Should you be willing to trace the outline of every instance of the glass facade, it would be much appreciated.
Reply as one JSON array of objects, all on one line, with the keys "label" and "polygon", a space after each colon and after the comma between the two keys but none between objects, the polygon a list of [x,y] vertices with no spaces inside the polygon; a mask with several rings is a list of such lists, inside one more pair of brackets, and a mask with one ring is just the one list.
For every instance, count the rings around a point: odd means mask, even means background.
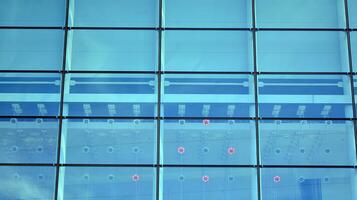
[{"label": "glass facade", "polygon": [[263,200],[357,200],[356,121],[357,69],[357,0],[351,0],[146,0],[0,0],[0,199],[13,200],[121,199],[136,200],[227,200],[240,199]]}]

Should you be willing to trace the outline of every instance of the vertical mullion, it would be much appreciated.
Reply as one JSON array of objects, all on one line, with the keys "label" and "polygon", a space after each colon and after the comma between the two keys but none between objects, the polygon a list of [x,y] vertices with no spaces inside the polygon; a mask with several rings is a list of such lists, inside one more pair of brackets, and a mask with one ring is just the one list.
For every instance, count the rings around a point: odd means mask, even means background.
[{"label": "vertical mullion", "polygon": [[255,0],[252,0],[252,25],[253,53],[253,66],[254,70],[253,74],[254,78],[254,95],[255,103],[254,101],[255,111],[255,118],[254,116],[256,139],[256,160],[257,168],[256,166],[257,174],[257,186],[258,200],[261,200],[261,174],[260,169],[261,171],[260,156],[260,152],[259,131],[259,119],[258,88],[258,80],[257,59],[256,38],[257,29],[256,27]]},{"label": "vertical mullion", "polygon": [[65,26],[63,27],[64,31],[64,37],[63,52],[63,56],[61,74],[61,83],[60,98],[59,119],[59,124],[58,135],[57,140],[58,138],[57,149],[56,169],[55,182],[55,188],[54,199],[56,200],[58,199],[58,195],[59,189],[58,191],[59,181],[60,166],[61,150],[61,143],[63,115],[64,100],[65,76],[66,61],[67,47],[68,27],[69,7],[70,0],[66,0]]},{"label": "vertical mullion", "polygon": [[[353,64],[352,57],[351,42],[350,33],[351,31],[349,23],[349,14],[348,0],[344,0],[345,17],[346,27],[347,44],[348,50],[348,55],[349,73],[351,92],[352,105],[353,121],[355,144],[355,149],[357,149],[357,136],[356,117],[356,113],[355,98],[354,87]],[[357,158],[357,151],[356,153],[356,160]]]},{"label": "vertical mullion", "polygon": [[156,145],[157,143],[156,149],[157,153],[156,160],[156,200],[160,200],[160,168],[161,164],[160,166],[161,142],[161,91],[161,84],[162,64],[161,60],[162,50],[162,29],[163,31],[162,25],[163,5],[163,0],[159,0],[159,8],[158,12],[159,18],[158,41],[158,60],[157,87],[157,117],[157,130]]}]

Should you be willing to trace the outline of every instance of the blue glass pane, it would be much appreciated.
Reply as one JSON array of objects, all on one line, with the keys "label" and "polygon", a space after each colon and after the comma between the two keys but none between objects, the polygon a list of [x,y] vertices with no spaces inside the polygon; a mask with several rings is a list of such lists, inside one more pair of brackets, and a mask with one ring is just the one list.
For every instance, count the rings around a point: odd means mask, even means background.
[{"label": "blue glass pane", "polygon": [[351,44],[352,55],[353,67],[353,71],[356,72],[357,72],[357,32],[350,32]]},{"label": "blue glass pane", "polygon": [[191,27],[207,27],[211,28],[215,27],[222,28],[247,27],[251,26],[251,0],[165,0],[165,25],[168,27],[182,27],[186,28]]},{"label": "blue glass pane", "polygon": [[332,75],[258,75],[259,83],[258,82],[259,91],[259,111],[261,117],[298,117],[302,118],[306,117],[317,118],[327,118],[331,117],[340,118],[347,118],[352,117],[352,114],[350,81],[348,76]]},{"label": "blue glass pane", "polygon": [[62,30],[37,30],[11,29],[2,29],[0,32],[0,69],[9,70],[57,70],[62,68],[63,40],[64,38]]},{"label": "blue glass pane", "polygon": [[85,163],[104,164],[152,164],[156,163],[156,122],[152,120],[116,120],[110,119],[106,120],[94,119],[74,119],[70,120],[64,120],[62,130],[62,144],[61,163]]},{"label": "blue glass pane", "polygon": [[50,73],[52,74],[42,73],[37,74],[31,73],[0,73],[0,115],[11,116],[58,116],[60,96],[60,87],[61,81],[60,74]]},{"label": "blue glass pane", "polygon": [[341,121],[323,120],[309,121],[305,120],[297,121],[276,120],[272,121],[260,121],[260,154],[262,164],[269,165],[352,165],[356,165],[356,151],[355,147],[353,123],[352,121]]},{"label": "blue glass pane", "polygon": [[257,55],[258,67],[260,71],[287,72],[344,72],[349,71],[346,34],[344,32],[300,31],[265,31],[257,33]]},{"label": "blue glass pane", "polygon": [[128,116],[139,117],[148,116],[146,117],[154,116],[157,98],[156,83],[156,76],[148,74],[66,74],[65,100],[65,104],[64,115],[81,116]]},{"label": "blue glass pane", "polygon": [[262,200],[325,200],[340,199],[351,200],[356,199],[355,192],[357,181],[356,183],[357,169],[338,169],[306,168],[266,168],[261,171],[262,177]]},{"label": "blue glass pane", "polygon": [[0,194],[0,199],[7,200],[18,200],[22,199],[31,200],[37,200],[39,199],[44,200],[48,200],[53,199],[54,195],[55,169],[54,167],[29,167],[13,166],[9,167],[1,166],[0,169],[0,187],[1,185]]},{"label": "blue glass pane", "polygon": [[184,31],[165,31],[164,38],[164,56],[163,54],[164,61],[163,66],[166,71],[252,71],[252,37],[249,31]]},{"label": "blue glass pane", "polygon": [[162,81],[163,85],[162,90],[162,102],[164,106],[163,113],[165,117],[243,117],[254,116],[254,98],[253,77],[248,75],[209,75],[205,74],[195,75],[189,75],[185,74],[177,75],[164,75]]},{"label": "blue glass pane", "polygon": [[67,70],[99,70],[122,71],[152,71],[156,69],[157,59],[157,32],[148,30],[137,31],[129,30],[105,30],[107,31],[99,30],[77,30],[69,32],[69,36],[68,43],[69,49],[67,52]]},{"label": "blue glass pane", "polygon": [[45,119],[37,118],[39,119],[4,118],[0,120],[0,153],[0,163],[52,163],[56,162],[57,141],[58,129],[58,120],[54,119]]},{"label": "blue glass pane", "polygon": [[65,0],[38,0],[34,1],[28,0],[1,0],[0,13],[0,25],[3,26],[63,26],[65,19]]},{"label": "blue glass pane", "polygon": [[255,125],[254,121],[220,120],[165,120],[163,124],[163,132],[162,136],[163,140],[163,160],[165,164],[201,164],[232,165],[236,164],[247,165],[255,164],[256,160],[255,133]]},{"label": "blue glass pane", "polygon": [[163,178],[162,188],[163,192],[163,199],[168,200],[198,200],[196,199],[213,200],[221,199],[230,200],[243,199],[256,200],[257,198],[256,170],[253,168],[247,169],[249,168],[165,168],[162,170]]},{"label": "blue glass pane", "polygon": [[63,199],[85,199],[108,200],[120,199],[141,200],[150,200],[155,199],[155,168],[129,168],[97,167],[99,168],[91,167],[66,167],[61,169],[60,185],[63,190],[59,192],[59,196]]},{"label": "blue glass pane", "polygon": [[158,0],[103,0],[99,1],[93,0],[75,0],[70,2],[70,12],[69,25],[72,26],[89,27],[87,26],[102,27],[134,27],[155,27],[158,22]]},{"label": "blue glass pane", "polygon": [[290,0],[286,1],[276,0],[256,0],[256,7],[257,23],[258,27],[271,28],[344,28],[345,24],[344,1],[338,0]]},{"label": "blue glass pane", "polygon": [[349,24],[351,28],[357,28],[357,1],[355,0],[348,0],[349,14]]}]

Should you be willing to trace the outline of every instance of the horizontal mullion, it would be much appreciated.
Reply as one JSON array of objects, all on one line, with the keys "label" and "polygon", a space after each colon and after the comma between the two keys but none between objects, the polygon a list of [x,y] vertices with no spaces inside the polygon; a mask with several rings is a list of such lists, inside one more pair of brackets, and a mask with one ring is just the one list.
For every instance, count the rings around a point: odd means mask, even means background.
[{"label": "horizontal mullion", "polygon": [[5,116],[0,116],[0,118],[31,118],[36,119],[40,118],[59,119],[59,118],[66,119],[132,119],[165,120],[203,120],[207,119],[216,120],[259,120],[257,121],[264,120],[312,120],[310,121],[317,120],[321,120],[325,121],[327,120],[344,121],[357,120],[354,118],[345,118],[323,117],[315,117],[317,118],[310,117],[306,118],[294,117],[257,117],[259,118],[253,117],[199,117],[194,117],[196,116],[188,117],[183,117],[177,116],[167,117],[145,116],[21,116],[3,115]]},{"label": "horizontal mullion", "polygon": [[207,165],[201,164],[98,164],[100,163],[92,164],[94,163],[85,164],[79,163],[81,164],[65,163],[60,164],[44,163],[0,163],[0,166],[17,166],[40,167],[53,167],[57,166],[62,167],[144,167],[150,167],[154,168],[158,167],[163,168],[337,168],[357,168],[357,165],[233,165],[213,164],[205,164]]}]

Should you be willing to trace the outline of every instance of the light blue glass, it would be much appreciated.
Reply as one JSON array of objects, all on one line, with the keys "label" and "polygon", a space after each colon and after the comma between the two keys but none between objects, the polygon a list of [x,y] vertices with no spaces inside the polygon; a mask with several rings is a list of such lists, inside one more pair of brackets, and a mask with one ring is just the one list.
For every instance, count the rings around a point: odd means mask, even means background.
[{"label": "light blue glass", "polygon": [[159,12],[158,0],[103,0],[99,1],[93,0],[74,0],[70,2],[69,26],[90,27],[153,27],[157,26],[158,22]]},{"label": "light blue glass", "polygon": [[0,159],[0,163],[55,163],[57,159],[56,155],[57,149],[58,120],[54,119],[44,119],[40,118],[36,119],[6,118],[5,118],[0,120],[0,142],[0,152],[1,150]]},{"label": "light blue glass", "polygon": [[157,67],[157,43],[157,32],[149,30],[99,30],[75,30],[69,32],[67,56],[67,70],[82,70],[127,71],[154,71]]},{"label": "light blue glass", "polygon": [[164,48],[162,57],[164,58],[163,67],[165,71],[252,71],[253,52],[252,51],[252,36],[249,31],[184,31],[165,31],[164,36]]},{"label": "light blue glass", "polygon": [[355,146],[353,122],[351,121],[314,120],[297,120],[291,121],[283,120],[268,120],[260,121],[259,125],[260,135],[260,152],[261,163],[265,165],[350,165],[352,166],[356,164],[356,151]]},{"label": "light blue glass", "polygon": [[45,200],[50,200],[54,198],[55,184],[55,167],[47,167],[13,166],[9,167],[7,166],[0,166],[0,187],[1,185],[0,194],[0,199],[13,200],[17,200],[21,199],[32,200],[38,199]]},{"label": "light blue glass", "polygon": [[13,29],[0,29],[0,70],[57,70],[62,69],[64,31],[60,30],[35,30]]},{"label": "light blue glass", "polygon": [[345,72],[349,71],[348,61],[347,40],[346,34],[344,32],[302,31],[259,31],[257,34],[257,62],[259,71],[286,72]]},{"label": "light blue glass", "polygon": [[222,199],[229,200],[243,199],[256,200],[257,196],[256,169],[252,168],[179,168],[163,168],[161,173],[163,176],[162,187],[164,200],[195,200],[199,199],[212,200]]},{"label": "light blue glass", "polygon": [[351,28],[357,28],[357,1],[355,0],[348,0],[349,17],[349,24]]},{"label": "light blue glass", "polygon": [[211,28],[246,28],[251,26],[251,0],[165,0],[164,21],[166,27],[182,27],[184,28],[197,27],[204,28],[202,27]]},{"label": "light blue glass", "polygon": [[164,108],[162,115],[168,117],[245,117],[254,116],[254,89],[253,85],[254,81],[253,76],[247,75],[231,75],[185,74],[167,74],[162,76],[161,101]]},{"label": "light blue glass", "polygon": [[351,48],[352,58],[351,56],[352,60],[353,70],[355,72],[357,72],[357,33],[355,32],[350,32]]},{"label": "light blue glass", "polygon": [[141,168],[133,167],[127,168],[121,167],[117,168],[111,167],[62,167],[60,173],[60,183],[59,199],[85,199],[108,200],[120,199],[141,200],[150,200],[155,199],[155,168],[147,167],[149,168]]},{"label": "light blue glass", "polygon": [[261,28],[345,28],[345,16],[344,9],[345,11],[343,0],[316,0],[312,1],[308,0],[291,0],[287,1],[275,0],[257,0],[256,4],[257,26]]},{"label": "light blue glass", "polygon": [[259,107],[259,115],[262,117],[272,117],[277,118],[281,117],[304,118],[348,118],[352,117],[351,92],[349,76],[340,75],[260,75],[258,78],[259,97],[258,95]]},{"label": "light blue glass", "polygon": [[237,164],[246,165],[252,165],[256,163],[255,129],[255,125],[254,121],[220,120],[165,120],[163,123],[163,131],[162,135],[163,145],[163,160],[164,164],[177,164],[181,165],[188,164],[194,164],[227,165],[233,165]]},{"label": "light blue glass", "polygon": [[156,163],[156,121],[152,120],[138,120],[90,119],[71,119],[69,120],[64,120],[62,124],[62,146],[61,163],[102,164],[152,164]]},{"label": "light blue glass", "polygon": [[60,91],[61,79],[60,74],[54,73],[0,73],[0,115],[4,116],[55,116],[59,114]]},{"label": "light blue glass", "polygon": [[64,115],[77,116],[107,116],[105,117],[116,116],[149,117],[155,116],[157,97],[157,83],[156,76],[151,74],[75,74],[66,74],[66,82],[64,94]]},{"label": "light blue glass", "polygon": [[265,168],[261,170],[262,199],[265,200],[328,200],[337,199],[352,200],[356,199],[357,169],[321,168]]},{"label": "light blue glass", "polygon": [[38,0],[34,1],[28,0],[1,0],[0,13],[0,25],[3,26],[63,26],[64,24],[66,11],[65,6],[66,0]]}]

